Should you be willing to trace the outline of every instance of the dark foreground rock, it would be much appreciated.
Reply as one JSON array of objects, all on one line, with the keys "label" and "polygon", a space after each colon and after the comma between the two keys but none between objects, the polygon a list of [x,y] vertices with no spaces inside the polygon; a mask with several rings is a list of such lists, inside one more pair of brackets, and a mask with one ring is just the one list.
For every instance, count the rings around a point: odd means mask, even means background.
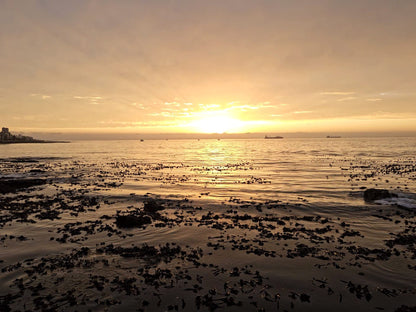
[{"label": "dark foreground rock", "polygon": [[154,214],[155,213],[158,211],[164,210],[165,208],[154,200],[152,198],[144,203],[144,208],[143,208],[146,213]]},{"label": "dark foreground rock", "polygon": [[0,180],[0,193],[2,194],[9,193],[13,193],[19,190],[34,186],[46,184],[48,180],[44,179],[24,179],[16,180],[12,179],[14,180]]},{"label": "dark foreground rock", "polygon": [[144,216],[124,215],[118,215],[116,219],[116,223],[117,227],[122,228],[129,228],[140,227],[146,224],[150,224],[152,221],[150,217],[148,216]]},{"label": "dark foreground rock", "polygon": [[367,201],[372,201],[384,199],[389,198],[397,197],[397,195],[388,191],[389,190],[381,189],[367,189],[364,193],[364,200]]},{"label": "dark foreground rock", "polygon": [[402,305],[402,306],[395,310],[395,312],[416,312],[416,306],[411,307],[404,305]]}]

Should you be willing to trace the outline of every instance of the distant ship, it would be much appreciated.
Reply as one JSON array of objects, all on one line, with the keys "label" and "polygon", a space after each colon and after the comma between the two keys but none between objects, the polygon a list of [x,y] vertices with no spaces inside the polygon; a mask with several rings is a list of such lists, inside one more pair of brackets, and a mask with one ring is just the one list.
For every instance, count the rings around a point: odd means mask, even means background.
[{"label": "distant ship", "polygon": [[268,139],[283,139],[283,137],[281,136],[267,136],[267,135],[263,138]]},{"label": "distant ship", "polygon": [[326,138],[341,138],[341,136],[328,136],[330,135],[326,136]]}]

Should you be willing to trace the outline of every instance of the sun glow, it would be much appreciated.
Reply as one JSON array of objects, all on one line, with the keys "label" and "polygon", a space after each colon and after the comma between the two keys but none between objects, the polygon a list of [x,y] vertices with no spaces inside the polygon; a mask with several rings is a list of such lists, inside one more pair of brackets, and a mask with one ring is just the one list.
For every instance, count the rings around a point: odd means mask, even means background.
[{"label": "sun glow", "polygon": [[219,133],[234,132],[238,132],[242,131],[244,127],[244,123],[237,119],[233,118],[222,112],[212,112],[205,114],[200,118],[194,121],[191,125],[191,127],[199,132],[206,133]]}]

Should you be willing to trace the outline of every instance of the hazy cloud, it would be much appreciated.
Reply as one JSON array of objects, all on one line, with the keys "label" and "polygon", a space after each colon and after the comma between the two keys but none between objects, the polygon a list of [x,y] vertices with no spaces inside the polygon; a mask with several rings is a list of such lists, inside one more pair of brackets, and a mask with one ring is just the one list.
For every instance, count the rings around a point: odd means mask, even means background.
[{"label": "hazy cloud", "polygon": [[72,98],[79,100],[87,100],[89,104],[93,105],[97,105],[101,104],[98,102],[103,99],[102,97],[98,96],[75,96]]},{"label": "hazy cloud", "polygon": [[312,111],[294,111],[293,114],[308,114],[312,113]]},{"label": "hazy cloud", "polygon": [[351,95],[355,94],[355,92],[351,92],[339,91],[328,91],[326,92],[322,92],[319,94],[324,95]]},{"label": "hazy cloud", "polygon": [[39,94],[34,93],[30,94],[31,97],[35,97],[40,98],[44,100],[52,98],[52,96],[44,94]]},{"label": "hazy cloud", "polygon": [[340,102],[344,101],[348,101],[355,100],[358,98],[356,97],[344,97],[336,100]]},{"label": "hazy cloud", "polygon": [[[11,127],[90,128],[123,125],[152,128],[167,120],[177,125],[185,120],[214,112],[226,112],[241,120],[256,122],[274,119],[319,121],[323,118],[350,118],[370,115],[377,111],[404,116],[415,116],[416,64],[416,0],[312,1],[261,0],[217,1],[188,0],[178,1],[72,1],[34,0],[30,1],[1,1],[0,6],[0,72],[2,121]],[[12,118],[23,114],[40,116],[38,120],[22,120]],[[267,123],[268,127],[284,128],[284,124]]]}]

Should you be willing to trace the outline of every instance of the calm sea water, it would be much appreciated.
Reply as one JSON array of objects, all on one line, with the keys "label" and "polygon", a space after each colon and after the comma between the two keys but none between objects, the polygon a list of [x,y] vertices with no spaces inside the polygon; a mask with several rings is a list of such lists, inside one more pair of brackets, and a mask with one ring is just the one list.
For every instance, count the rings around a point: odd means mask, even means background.
[{"label": "calm sea water", "polygon": [[[410,247],[398,246],[403,252],[402,256],[389,256],[388,260],[374,259],[380,250],[386,250],[386,241],[394,238],[393,234],[411,230],[414,218],[411,213],[402,209],[416,209],[416,138],[317,138],[312,139],[254,140],[164,140],[132,141],[75,141],[68,144],[28,144],[0,145],[0,178],[42,177],[51,179],[51,184],[32,190],[28,198],[20,200],[37,200],[47,196],[76,201],[79,193],[100,198],[101,208],[74,215],[67,211],[54,220],[38,220],[34,223],[9,222],[2,229],[3,242],[0,249],[0,259],[3,267],[12,267],[0,274],[0,296],[16,291],[15,279],[22,278],[30,286],[32,282],[15,263],[32,264],[25,259],[41,261],[42,257],[58,257],[82,246],[90,247],[92,259],[96,256],[93,251],[104,244],[130,246],[144,244],[157,245],[169,242],[206,250],[206,260],[231,270],[236,266],[254,266],[253,270],[259,270],[282,296],[282,305],[289,309],[292,291],[313,294],[313,306],[306,303],[296,309],[300,311],[332,311],[335,304],[338,311],[368,311],[380,306],[392,311],[403,303],[413,303],[415,272]],[[106,215],[104,223],[113,228],[116,211],[128,211],[142,206],[145,196],[166,199],[165,203],[179,201],[182,205],[180,210],[170,209],[165,212],[187,217],[188,223],[175,226],[160,227],[152,226],[122,231],[123,235],[108,236],[105,231],[92,234],[73,234],[80,241],[62,244],[53,239],[63,235],[60,231],[66,226],[75,227],[76,223],[89,226]],[[285,227],[296,230],[290,240],[264,239],[262,229],[268,229],[265,221],[258,222],[254,228],[229,228],[221,231],[201,221],[201,216],[209,211],[219,215],[248,214],[255,216],[288,216]],[[388,189],[397,194],[398,198],[370,203],[363,201],[363,190],[374,187]],[[287,259],[288,249],[295,250],[302,242],[331,257],[328,261],[307,256],[299,256],[294,259]],[[221,273],[189,268],[190,272],[204,275],[209,286],[221,289],[230,276],[226,271]],[[96,269],[91,271],[113,280],[116,274],[129,277],[130,268],[138,265],[121,261],[126,269],[111,265],[106,269]],[[232,247],[234,239],[236,246],[248,244],[276,252],[278,256],[273,258],[250,254]],[[88,285],[91,275],[89,270],[60,273],[74,285]],[[375,298],[369,302],[355,295],[346,285],[349,281],[369,287]],[[326,241],[315,241],[313,230],[327,225],[331,228]],[[316,279],[327,281],[336,293],[332,294],[312,281]],[[118,310],[130,310],[136,305],[118,294],[111,294],[122,298],[123,304]],[[179,289],[166,298],[190,297]],[[390,288],[402,295],[396,298],[383,294],[380,290],[388,293]],[[93,307],[96,294],[88,288],[79,291],[89,293]],[[326,219],[328,223],[311,222],[310,216]],[[225,245],[225,249],[209,247],[207,242]],[[274,226],[274,233],[285,233],[283,226]],[[21,235],[27,236],[25,241],[9,238]],[[43,276],[45,286],[53,276]],[[16,300],[16,305],[21,307],[23,301]],[[360,254],[354,254],[356,244]]]},{"label": "calm sea water", "polygon": [[[416,162],[416,138],[388,137],[390,138],[345,138],[329,139],[325,138],[269,140],[168,140],[130,141],[77,141],[67,144],[21,144],[0,146],[0,158],[26,157],[43,158],[43,162],[52,165],[52,174],[57,177],[68,175],[64,167],[53,167],[53,163],[68,164],[76,162],[89,165],[79,170],[95,172],[101,170],[118,176],[123,184],[117,191],[118,195],[134,193],[138,195],[149,193],[168,198],[173,197],[185,197],[196,200],[211,202],[219,202],[233,198],[244,200],[279,200],[290,203],[300,202],[316,208],[352,205],[363,205],[361,190],[365,187],[378,187],[398,190],[404,197],[412,199],[412,195],[415,191],[415,182],[413,173],[385,172],[385,168],[393,164],[404,166]],[[361,180],[363,174],[376,173],[373,177]],[[8,173],[4,168],[0,173],[4,176],[13,174],[12,169]]]}]

